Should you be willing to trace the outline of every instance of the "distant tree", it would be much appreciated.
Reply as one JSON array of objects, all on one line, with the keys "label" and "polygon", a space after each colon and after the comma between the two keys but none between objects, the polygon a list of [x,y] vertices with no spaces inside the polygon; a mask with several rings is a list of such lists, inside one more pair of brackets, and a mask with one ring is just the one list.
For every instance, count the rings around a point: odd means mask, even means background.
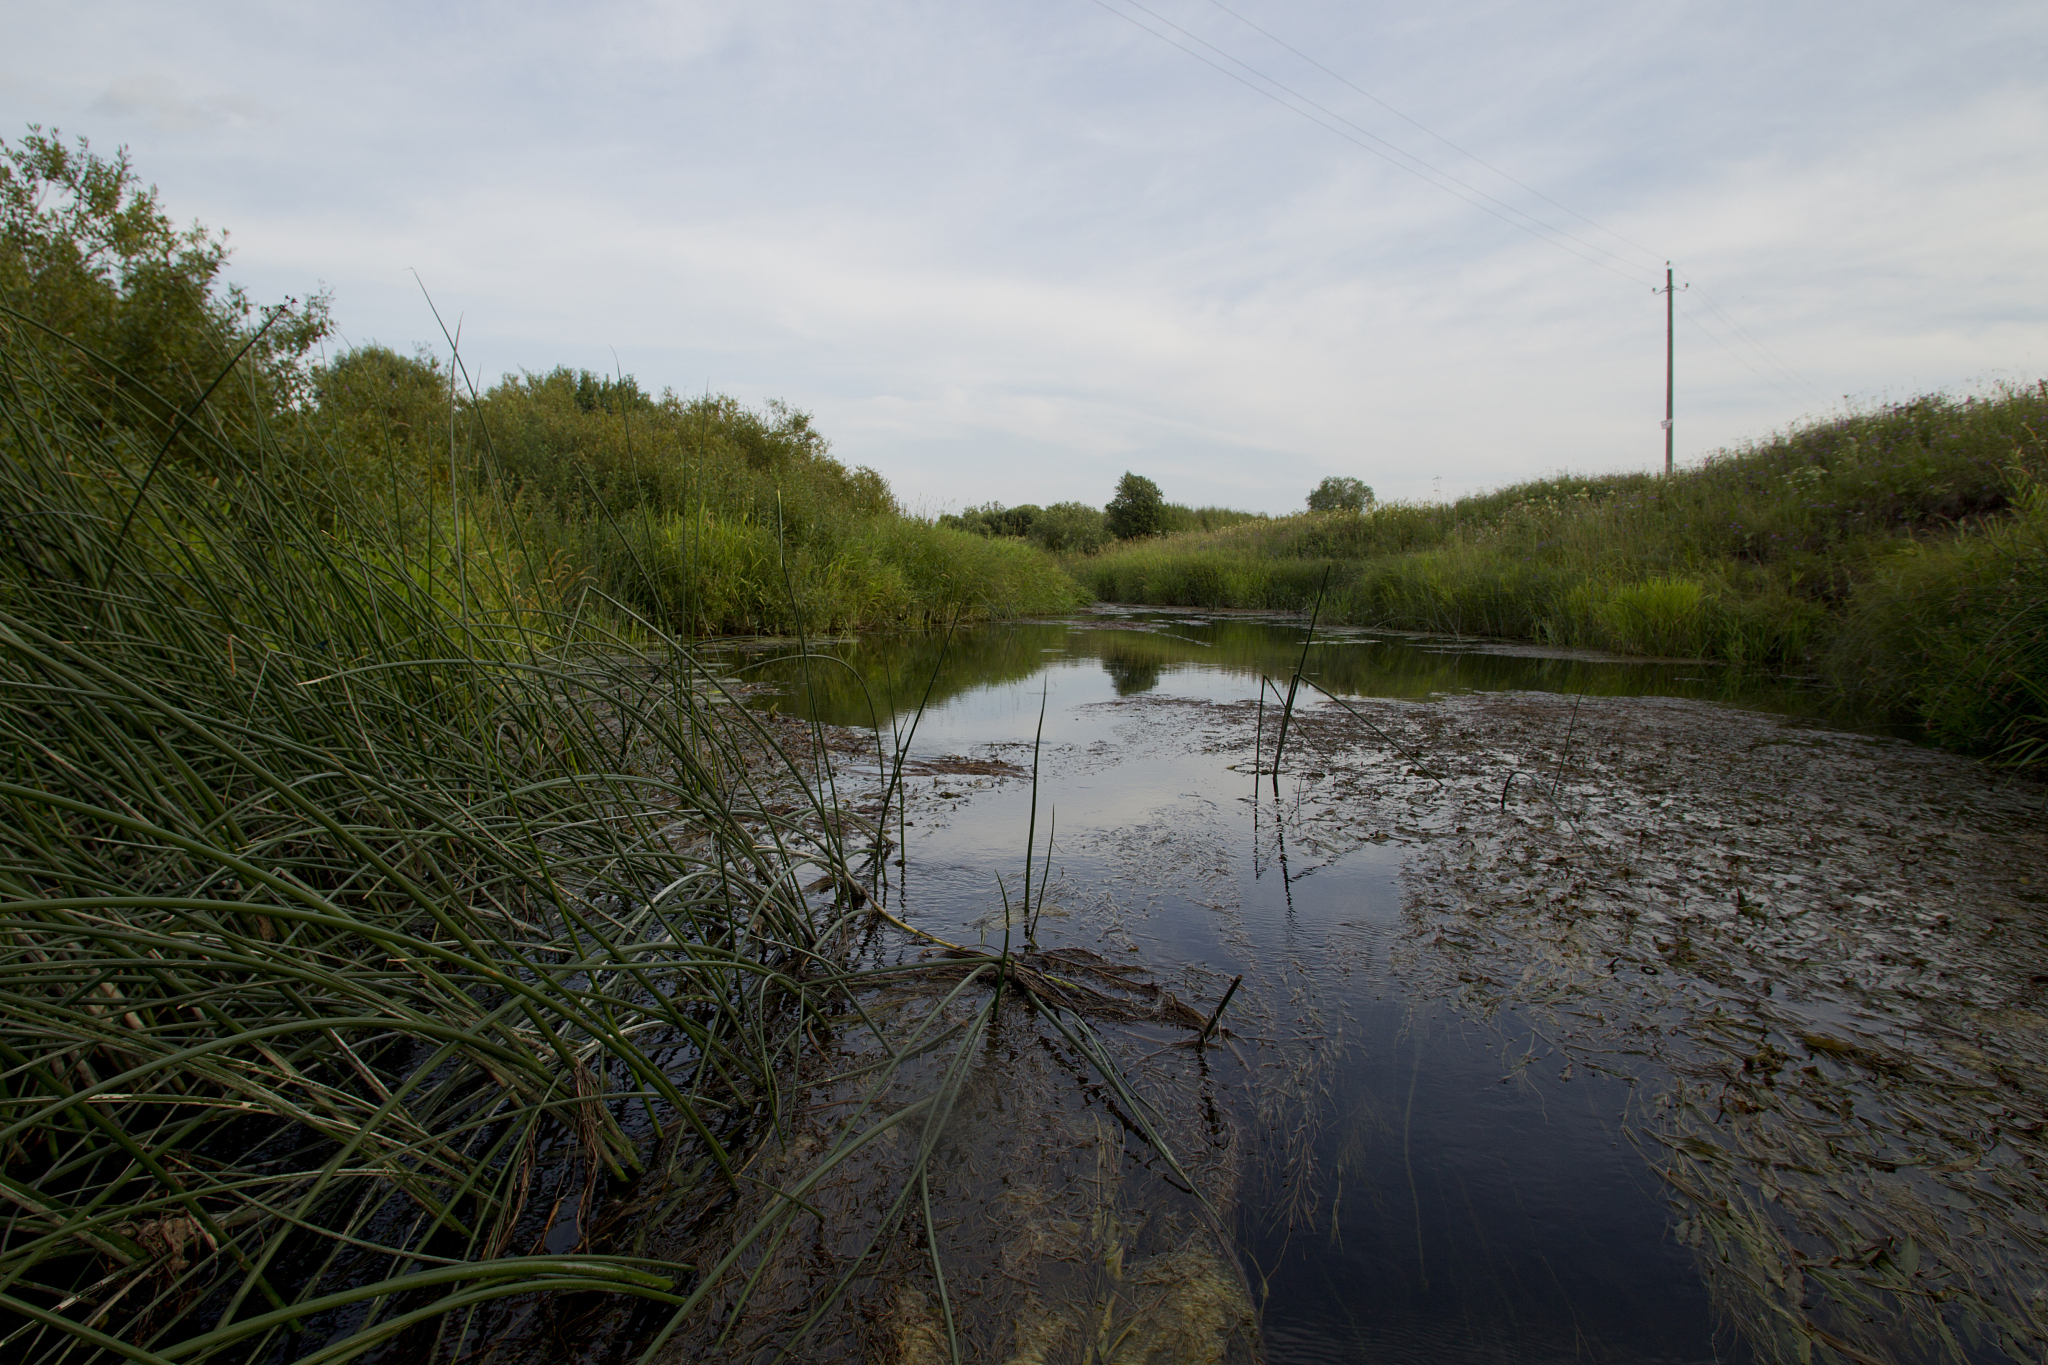
[{"label": "distant tree", "polygon": [[1341,476],[1330,476],[1323,479],[1307,498],[1307,506],[1310,511],[1341,511],[1361,512],[1375,501],[1374,491],[1359,479]]},{"label": "distant tree", "polygon": [[941,515],[940,524],[987,537],[1030,537],[1042,510],[1032,503],[1008,508],[996,500],[986,504],[966,507],[960,513]]},{"label": "distant tree", "polygon": [[1115,495],[1104,510],[1106,529],[1119,539],[1125,540],[1156,534],[1163,529],[1165,506],[1163,495],[1157,484],[1148,478],[1127,471],[1119,481]]}]

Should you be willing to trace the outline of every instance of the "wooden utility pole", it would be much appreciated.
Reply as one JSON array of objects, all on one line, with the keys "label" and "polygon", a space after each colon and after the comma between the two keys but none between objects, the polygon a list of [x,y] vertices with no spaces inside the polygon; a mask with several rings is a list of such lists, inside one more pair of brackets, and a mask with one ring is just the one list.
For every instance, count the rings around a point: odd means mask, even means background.
[{"label": "wooden utility pole", "polygon": [[1667,282],[1664,290],[1667,300],[1667,360],[1666,415],[1663,423],[1665,438],[1665,473],[1668,478],[1673,471],[1674,433],[1674,365],[1675,357],[1674,324],[1675,296],[1671,264],[1667,261]]},{"label": "wooden utility pole", "polygon": [[1668,478],[1673,471],[1674,433],[1674,363],[1675,356],[1674,333],[1675,294],[1672,264],[1667,260],[1667,282],[1661,291],[1667,296],[1667,348],[1666,415],[1662,423],[1665,436],[1664,472]]}]

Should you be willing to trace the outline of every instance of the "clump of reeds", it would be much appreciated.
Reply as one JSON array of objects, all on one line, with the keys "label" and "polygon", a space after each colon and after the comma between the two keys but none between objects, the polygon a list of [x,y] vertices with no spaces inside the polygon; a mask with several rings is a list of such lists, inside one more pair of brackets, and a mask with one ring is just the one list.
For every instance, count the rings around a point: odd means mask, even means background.
[{"label": "clump of reeds", "polygon": [[0,1354],[11,1360],[345,1359],[382,1346],[411,1360],[460,1355],[504,1297],[600,1288],[692,1312],[714,1275],[587,1249],[584,1236],[607,1192],[632,1178],[683,1187],[725,1179],[778,1124],[793,1063],[862,983],[843,950],[860,896],[806,896],[804,865],[847,887],[846,814],[827,810],[797,764],[675,644],[644,628],[621,637],[593,600],[566,601],[505,520],[393,467],[389,489],[367,484],[288,406],[250,427],[220,421],[202,404],[110,396],[69,351],[18,313],[0,317],[0,1179]]},{"label": "clump of reeds", "polygon": [[[821,1181],[905,1131],[916,1136],[893,1186],[847,1235],[867,1240],[849,1270],[782,1333],[794,1346],[914,1217],[932,1218],[923,1172],[1003,995],[1032,1000],[1114,1089],[1122,1085],[1081,1013],[1103,1004],[1191,1027],[1187,1008],[1118,970],[1004,955],[886,966],[871,954],[881,833],[832,801],[830,775],[729,695],[684,644],[565,576],[492,483],[429,478],[396,454],[369,479],[359,444],[337,450],[314,410],[244,392],[250,424],[150,392],[134,403],[92,378],[119,367],[0,311],[0,1054],[0,1354],[9,1360],[458,1359],[500,1336],[514,1308],[605,1290],[649,1305],[619,1349],[728,1332]],[[707,1254],[687,1265],[628,1254],[668,1210],[750,1190],[747,1162],[791,1132],[790,1087],[819,1081],[821,1057],[855,1055],[855,1102],[744,1218],[696,1242]],[[869,1010],[879,990],[918,977],[942,979],[944,997],[923,1011]],[[626,1243],[594,1245],[610,1203],[629,1192],[646,1226]]]},{"label": "clump of reeds", "polygon": [[773,1113],[777,1076],[818,1002],[812,966],[829,925],[796,889],[796,864],[840,857],[832,837],[762,813],[764,773],[686,658],[648,659],[551,607],[516,561],[454,544],[449,525],[324,482],[329,466],[312,440],[106,407],[18,317],[0,323],[0,501],[8,533],[0,561],[0,1151],[9,1210],[0,1230],[0,1302],[13,1319],[8,1358],[259,1358],[281,1333],[329,1343],[329,1359],[410,1334],[415,1350],[462,1337],[465,1312],[504,1294],[573,1285],[676,1298],[676,1273],[586,1254],[551,1224],[591,1206],[597,1185],[652,1168],[714,1175]]}]

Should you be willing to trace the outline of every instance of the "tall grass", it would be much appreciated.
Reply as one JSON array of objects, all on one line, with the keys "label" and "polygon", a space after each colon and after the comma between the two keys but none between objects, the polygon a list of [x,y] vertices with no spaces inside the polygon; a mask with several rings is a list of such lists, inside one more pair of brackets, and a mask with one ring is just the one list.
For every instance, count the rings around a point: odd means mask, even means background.
[{"label": "tall grass", "polygon": [[1081,581],[1105,601],[1304,610],[1326,568],[1333,574],[1324,619],[1421,631],[1522,638],[1650,655],[1696,657],[1823,675],[1846,692],[1911,713],[1944,742],[2038,762],[2044,753],[2025,737],[2042,710],[2043,660],[2029,632],[2038,632],[2039,514],[2032,490],[2048,455],[2048,386],[2006,387],[1978,398],[1931,397],[1805,427],[1716,457],[1667,481],[1643,475],[1548,479],[1439,505],[1381,505],[1362,513],[1324,512],[1147,541],[1068,562]]},{"label": "tall grass", "polygon": [[512,377],[475,393],[432,357],[407,358],[372,345],[351,351],[313,373],[311,414],[362,479],[377,480],[386,461],[397,460],[450,497],[500,495],[518,538],[559,571],[617,597],[663,628],[684,635],[767,633],[911,626],[1066,609],[1080,597],[1072,581],[1045,550],[1015,540],[996,543],[902,513],[880,474],[840,463],[807,415],[774,403],[757,412],[721,396],[648,395],[629,375],[610,379],[564,369]]},{"label": "tall grass", "polygon": [[[314,413],[251,401],[271,419],[254,428],[163,415],[200,408],[159,395],[113,412],[64,347],[12,312],[0,317],[0,1198],[0,1359],[30,1361],[459,1359],[504,1328],[503,1306],[598,1290],[638,1298],[673,1326],[746,1301],[730,1274],[747,1252],[787,1236],[809,1185],[893,1128],[911,1132],[927,1156],[989,1007],[882,1027],[859,1004],[897,968],[858,965],[863,824],[803,781],[806,771],[675,642],[645,623],[621,635],[617,609],[550,572],[549,556],[518,539],[509,500],[463,507],[395,455],[372,481]],[[921,1100],[886,1114],[852,1108],[780,1197],[727,1239],[722,1261],[678,1266],[590,1245],[608,1201],[629,1188],[658,1208],[736,1183],[749,1155],[786,1128],[789,1084],[836,1014],[867,1023],[881,1075],[938,1045],[958,1049]],[[1000,966],[970,960],[954,999]],[[923,1171],[921,1154],[899,1187],[897,1219]]]}]

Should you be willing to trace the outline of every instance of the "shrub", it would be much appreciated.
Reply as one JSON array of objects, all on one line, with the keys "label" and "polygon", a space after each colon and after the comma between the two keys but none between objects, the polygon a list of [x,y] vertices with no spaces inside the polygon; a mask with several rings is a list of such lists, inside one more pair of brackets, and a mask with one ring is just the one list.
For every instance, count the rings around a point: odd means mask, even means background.
[{"label": "shrub", "polygon": [[179,231],[161,209],[155,188],[142,186],[123,149],[110,159],[95,155],[82,137],[73,146],[33,125],[19,143],[0,143],[0,302],[52,330],[27,329],[13,339],[117,401],[101,401],[102,418],[131,426],[143,413],[156,420],[168,419],[212,388],[238,354],[242,356],[241,380],[215,388],[208,409],[215,432],[243,436],[259,409],[266,418],[298,395],[304,378],[303,360],[329,329],[326,297],[317,294],[303,304],[289,299],[258,314],[242,291],[219,280],[228,252],[223,238],[199,226]]},{"label": "shrub", "polygon": [[1042,510],[1032,524],[1029,535],[1031,540],[1049,552],[1060,554],[1092,554],[1111,539],[1104,512],[1085,504],[1071,501],[1052,504]]}]

